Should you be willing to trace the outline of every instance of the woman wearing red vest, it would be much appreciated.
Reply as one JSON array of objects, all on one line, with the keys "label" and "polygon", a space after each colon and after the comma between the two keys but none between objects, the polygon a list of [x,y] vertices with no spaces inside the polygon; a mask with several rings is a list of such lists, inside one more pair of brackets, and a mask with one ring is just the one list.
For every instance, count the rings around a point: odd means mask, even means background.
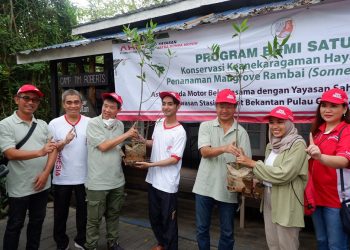
[{"label": "woman wearing red vest", "polygon": [[339,213],[341,205],[341,193],[339,173],[341,167],[344,171],[345,188],[347,198],[350,198],[350,170],[349,166],[350,156],[350,117],[348,105],[348,96],[343,90],[335,88],[323,93],[317,109],[316,117],[311,129],[312,137],[310,135],[310,145],[307,149],[307,153],[311,156],[309,163],[309,171],[314,187],[314,196],[316,209],[312,216],[317,242],[317,249],[348,250],[348,235],[344,232]]}]

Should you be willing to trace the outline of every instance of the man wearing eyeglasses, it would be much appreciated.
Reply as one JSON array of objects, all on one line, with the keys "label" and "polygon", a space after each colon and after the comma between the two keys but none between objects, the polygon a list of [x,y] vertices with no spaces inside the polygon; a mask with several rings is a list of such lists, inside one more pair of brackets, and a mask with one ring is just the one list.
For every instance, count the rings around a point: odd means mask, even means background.
[{"label": "man wearing eyeglasses", "polygon": [[[8,164],[9,172],[7,176],[6,184],[9,197],[9,213],[3,241],[3,250],[14,250],[18,249],[19,240],[21,232],[27,212],[29,219],[27,229],[27,238],[26,249],[39,249],[42,226],[46,213],[47,198],[51,180],[50,175],[53,166],[57,155],[56,143],[52,142],[47,123],[42,120],[36,119],[33,114],[37,109],[41,99],[44,95],[39,89],[30,84],[24,84],[18,91],[14,99],[18,107],[14,114],[0,121],[0,150],[9,160]],[[24,145],[16,150],[16,145],[27,135],[33,123],[37,124],[31,135]]]},{"label": "man wearing eyeglasses", "polygon": [[120,111],[123,102],[122,97],[115,93],[102,93],[103,102],[101,115],[91,119],[87,127],[88,159],[88,174],[86,183],[87,201],[87,230],[85,247],[90,250],[97,248],[99,237],[99,228],[103,216],[105,216],[106,226],[107,250],[123,250],[119,243],[119,218],[124,198],[124,188],[125,180],[121,164],[122,158],[121,146],[124,141],[130,137],[138,138],[138,131],[133,126],[124,134],[124,126],[122,122],[117,119],[117,115]]},{"label": "man wearing eyeglasses", "polygon": [[76,211],[76,226],[77,234],[74,239],[74,246],[79,249],[84,249],[86,230],[86,221],[87,217],[85,195],[85,183],[87,172],[87,149],[86,130],[88,122],[90,118],[80,114],[82,106],[82,96],[77,90],[69,89],[62,93],[62,104],[65,114],[52,120],[49,124],[49,129],[53,136],[54,141],[58,142],[58,155],[53,172],[53,179],[52,179],[54,194],[54,230],[53,234],[58,250],[69,248],[69,238],[66,233],[66,223],[68,218],[70,202],[73,190],[75,195]]}]

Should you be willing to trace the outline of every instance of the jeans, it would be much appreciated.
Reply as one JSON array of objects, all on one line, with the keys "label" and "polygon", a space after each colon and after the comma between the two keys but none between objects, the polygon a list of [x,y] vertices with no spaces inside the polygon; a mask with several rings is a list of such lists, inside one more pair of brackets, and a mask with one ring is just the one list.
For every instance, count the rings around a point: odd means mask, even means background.
[{"label": "jeans", "polygon": [[44,191],[30,195],[22,197],[9,197],[9,211],[7,225],[5,231],[3,245],[3,250],[14,250],[18,249],[19,240],[26,216],[27,210],[29,211],[28,215],[29,219],[27,227],[27,237],[26,250],[35,250],[39,249],[41,233],[42,229],[42,225],[44,221],[46,213],[46,209],[48,194],[48,190],[44,190]]},{"label": "jeans", "polygon": [[98,244],[99,236],[99,229],[101,222],[103,216],[105,216],[107,236],[106,234],[107,242],[111,245],[118,243],[119,235],[119,219],[121,210],[124,200],[124,186],[118,188],[110,190],[86,190],[87,198],[87,219],[86,236],[86,240],[85,247],[88,249],[96,249]]},{"label": "jeans", "polygon": [[151,226],[159,245],[161,245],[167,250],[178,250],[178,235],[177,212],[177,193],[170,193],[164,192],[155,188],[150,184],[148,184],[149,215]]},{"label": "jeans", "polygon": [[210,250],[210,236],[209,232],[211,223],[211,218],[212,212],[214,205],[218,206],[219,213],[220,227],[220,237],[219,241],[218,250],[232,250],[234,246],[234,216],[236,212],[237,208],[237,203],[231,203],[221,202],[209,197],[196,194],[196,215],[197,241],[199,250]]},{"label": "jeans", "polygon": [[312,214],[312,218],[315,230],[316,237],[317,243],[317,250],[348,250],[348,236],[343,230],[343,228],[339,213],[340,209],[338,208],[334,208],[317,206],[316,211]]},{"label": "jeans", "polygon": [[54,239],[56,243],[58,248],[66,248],[69,243],[69,238],[66,233],[66,224],[68,217],[71,197],[73,190],[75,194],[76,206],[76,224],[77,234],[74,241],[80,245],[83,246],[85,242],[86,232],[87,209],[85,200],[86,196],[84,184],[77,185],[53,185],[54,189]]}]

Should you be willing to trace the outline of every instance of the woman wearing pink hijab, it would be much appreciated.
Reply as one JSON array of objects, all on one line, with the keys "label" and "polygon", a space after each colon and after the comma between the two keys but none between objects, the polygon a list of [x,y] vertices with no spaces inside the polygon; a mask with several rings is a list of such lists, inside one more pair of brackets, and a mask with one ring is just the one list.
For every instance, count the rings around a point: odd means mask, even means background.
[{"label": "woman wearing pink hijab", "polygon": [[306,151],[306,144],[304,140],[298,133],[293,122],[293,113],[289,108],[282,106],[277,106],[268,114],[269,136],[269,142],[266,148],[265,157],[265,161],[255,161],[249,158],[241,151],[237,158],[237,163],[253,168],[253,172],[258,179],[262,180],[265,185],[263,203],[263,209],[266,239],[270,250],[288,249],[295,250],[299,249],[299,231],[304,225],[304,210],[303,203],[304,199],[303,195],[307,180],[308,166],[308,161]]}]

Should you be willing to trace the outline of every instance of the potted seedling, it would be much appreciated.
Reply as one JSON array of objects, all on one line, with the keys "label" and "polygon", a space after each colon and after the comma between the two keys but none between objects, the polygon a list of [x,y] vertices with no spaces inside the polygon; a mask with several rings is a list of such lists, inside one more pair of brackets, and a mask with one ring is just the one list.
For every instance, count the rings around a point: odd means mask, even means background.
[{"label": "potted seedling", "polygon": [[[145,25],[147,26],[144,31],[140,31],[136,28],[131,29],[128,25],[123,27],[123,31],[135,52],[136,52],[138,60],[139,72],[138,76],[140,87],[140,96],[138,108],[138,115],[134,126],[138,126],[141,121],[142,104],[149,100],[152,96],[145,96],[144,90],[147,85],[147,81],[146,68],[151,69],[159,78],[164,75],[166,75],[170,65],[170,60],[174,55],[169,48],[165,54],[168,59],[168,65],[153,62],[153,54],[157,48],[156,36],[155,32],[157,24],[151,21]],[[138,161],[147,161],[146,150],[146,145],[144,141],[140,140],[132,140],[130,144],[125,144],[125,155],[124,162],[128,165],[132,165]],[[157,87],[152,91],[157,91],[165,78],[163,77]],[[149,125],[145,130],[145,138],[147,138]],[[117,65],[121,62],[119,61]]]}]

